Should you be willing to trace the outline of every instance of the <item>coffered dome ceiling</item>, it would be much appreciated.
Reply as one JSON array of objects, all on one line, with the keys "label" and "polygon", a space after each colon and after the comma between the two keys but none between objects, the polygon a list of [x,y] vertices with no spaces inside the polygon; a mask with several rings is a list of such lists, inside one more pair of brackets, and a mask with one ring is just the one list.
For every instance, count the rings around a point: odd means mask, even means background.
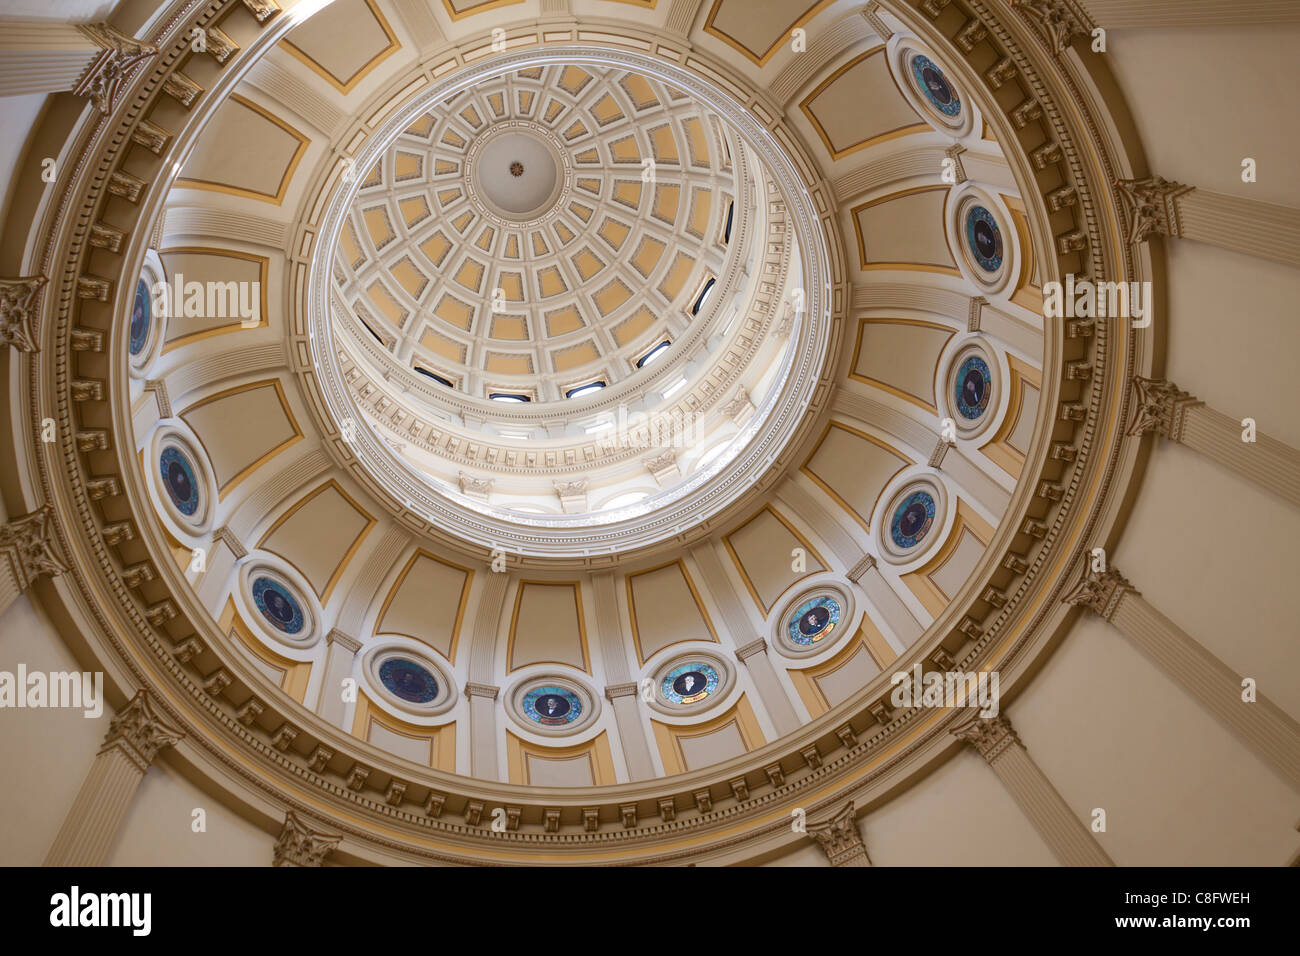
[{"label": "coffered dome ceiling", "polygon": [[[1041,285],[1063,270],[1132,277],[1146,268],[1122,246],[1113,157],[1028,82],[1051,58],[1023,36],[974,29],[959,4],[752,3],[646,3],[524,4],[339,0],[306,19],[268,2],[217,2],[206,16],[241,48],[230,64],[174,44],[156,66],[173,79],[130,89],[130,126],[101,215],[130,237],[114,253],[95,243],[88,274],[115,277],[102,297],[82,296],[78,326],[105,336],[74,374],[108,387],[77,386],[86,420],[114,426],[112,447],[78,443],[60,482],[102,481],[75,495],[104,576],[120,599],[113,653],[177,689],[169,711],[220,765],[257,760],[249,785],[370,841],[372,813],[400,832],[385,852],[456,860],[536,852],[586,860],[618,820],[621,853],[673,853],[752,809],[751,794],[772,789],[776,831],[789,828],[784,800],[837,800],[836,775],[938,752],[921,720],[887,705],[891,671],[999,664],[1010,687],[1062,620],[1055,600],[1084,534],[1115,519],[1076,493],[1085,478],[1111,488],[1132,464],[1117,427],[1128,400],[1112,368],[1144,368],[1149,355],[1088,328],[1044,327]],[[242,290],[253,315],[149,296],[158,281]],[[480,835],[482,813],[513,807],[516,833]],[[807,53],[786,49],[795,26],[813,38]],[[181,37],[182,18],[156,24],[163,38]],[[635,821],[669,827],[651,841]]]},{"label": "coffered dome ceiling", "polygon": [[432,107],[404,128],[361,181],[338,236],[331,297],[340,369],[364,418],[402,458],[462,505],[495,514],[578,514],[661,505],[708,450],[727,451],[738,430],[739,415],[721,410],[729,399],[750,406],[788,378],[780,373],[795,312],[786,287],[801,284],[799,243],[789,226],[784,194],[757,154],[732,124],[662,78],[563,59],[489,76]]}]

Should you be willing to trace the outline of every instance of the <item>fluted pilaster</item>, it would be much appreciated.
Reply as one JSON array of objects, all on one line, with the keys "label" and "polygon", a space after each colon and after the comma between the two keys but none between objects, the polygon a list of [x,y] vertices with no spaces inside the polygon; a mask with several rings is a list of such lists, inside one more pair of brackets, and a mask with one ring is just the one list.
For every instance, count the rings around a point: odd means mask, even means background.
[{"label": "fluted pilaster", "polygon": [[1150,604],[1113,568],[1102,574],[1089,573],[1064,600],[1086,607],[1110,623],[1147,657],[1192,696],[1294,788],[1300,791],[1300,725],[1270,700],[1258,693],[1253,701],[1243,700],[1243,682],[1240,676]]},{"label": "fluted pilaster", "polygon": [[1300,22],[1300,5],[1293,0],[1139,0],[1081,0],[1097,24],[1107,29],[1183,27],[1218,27],[1238,25],[1288,23]]},{"label": "fluted pilaster", "polygon": [[46,858],[46,866],[101,866],[105,864],[140,782],[159,751],[178,742],[185,735],[161,719],[154,710],[146,691],[140,690],[127,706],[112,719],[108,733]]},{"label": "fluted pilaster", "polygon": [[327,635],[328,646],[325,671],[315,712],[334,726],[343,728],[347,709],[343,694],[343,681],[351,676],[354,662],[361,645],[357,639],[336,628]]},{"label": "fluted pilaster", "polygon": [[68,568],[54,547],[51,527],[52,509],[48,506],[36,511],[16,518],[0,527],[0,614],[41,575],[57,576]]},{"label": "fluted pilaster", "polygon": [[1178,214],[1182,237],[1295,267],[1300,267],[1300,209],[1197,189],[1177,197]]},{"label": "fluted pilaster", "polygon": [[952,729],[953,736],[972,745],[983,757],[1060,862],[1067,866],[1113,866],[1113,862],[1091,833],[1069,807],[1060,794],[1027,752],[1005,715],[992,718],[973,717]]},{"label": "fluted pilaster", "polygon": [[1137,398],[1134,418],[1129,429],[1130,434],[1154,433],[1192,449],[1300,507],[1300,451],[1257,431],[1254,441],[1244,441],[1242,422],[1207,406],[1169,381],[1135,377],[1133,383]]},{"label": "fluted pilaster", "polygon": [[101,113],[110,113],[122,82],[140,63],[157,54],[157,48],[122,33],[106,23],[73,24],[51,21],[0,21],[0,96],[69,91],[88,97]]},{"label": "fluted pilaster", "polygon": [[496,686],[471,682],[465,686],[465,694],[469,700],[470,710],[471,773],[474,777],[489,780],[499,780],[495,730],[496,722],[496,702],[501,689]]},{"label": "fluted pilaster", "polygon": [[799,727],[798,718],[767,654],[767,641],[760,638],[739,648],[735,652],[739,661],[747,667],[762,702],[780,735],[791,733]]},{"label": "fluted pilaster", "polygon": [[606,686],[605,695],[613,707],[620,742],[631,780],[651,779],[655,773],[644,724],[638,711],[639,684],[633,682]]}]

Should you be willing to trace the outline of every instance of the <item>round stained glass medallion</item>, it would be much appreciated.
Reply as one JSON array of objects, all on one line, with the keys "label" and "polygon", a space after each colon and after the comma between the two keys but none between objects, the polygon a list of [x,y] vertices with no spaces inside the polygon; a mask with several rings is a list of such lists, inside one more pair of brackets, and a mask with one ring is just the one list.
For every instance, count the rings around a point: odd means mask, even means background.
[{"label": "round stained glass medallion", "polygon": [[891,523],[891,536],[894,544],[901,549],[911,549],[922,541],[933,525],[936,511],[934,498],[926,491],[915,491],[910,494],[895,508]]},{"label": "round stained glass medallion", "polygon": [[152,306],[147,283],[141,278],[137,284],[129,327],[129,351],[132,356],[140,355],[144,350],[148,342],[152,319]]},{"label": "round stained glass medallion", "polygon": [[820,596],[803,603],[792,613],[787,624],[787,632],[791,641],[797,645],[808,646],[818,643],[833,631],[841,618],[841,607],[834,598],[827,596]]},{"label": "round stained glass medallion", "polygon": [[990,274],[998,272],[1002,265],[1004,248],[1001,232],[991,212],[982,205],[973,205],[966,214],[966,234],[967,244],[980,268]]},{"label": "round stained glass medallion", "polygon": [[378,670],[379,677],[384,687],[399,698],[410,703],[423,704],[431,703],[438,697],[439,689],[437,679],[428,669],[413,661],[405,658],[389,658],[381,663]]},{"label": "round stained glass medallion", "polygon": [[181,450],[170,445],[163,449],[159,457],[159,471],[165,489],[172,503],[181,514],[187,517],[193,516],[197,512],[200,502],[199,484],[192,464]]},{"label": "round stained glass medallion", "polygon": [[529,691],[522,699],[522,709],[527,718],[537,723],[548,726],[560,726],[572,723],[582,715],[582,703],[579,697],[568,689],[552,685],[543,685]]},{"label": "round stained glass medallion", "polygon": [[918,54],[911,59],[911,68],[916,84],[934,108],[947,117],[957,117],[961,112],[961,101],[938,66],[926,56]]},{"label": "round stained glass medallion", "polygon": [[954,401],[959,414],[965,419],[974,421],[982,417],[988,408],[991,394],[991,374],[987,364],[980,356],[970,355],[961,364],[954,383]]},{"label": "round stained glass medallion", "polygon": [[305,615],[299,602],[283,584],[267,576],[259,576],[253,581],[252,588],[254,602],[258,610],[271,625],[281,632],[292,635],[302,631],[306,623]]},{"label": "round stained glass medallion", "polygon": [[718,688],[721,681],[719,673],[713,666],[703,662],[690,662],[675,667],[664,676],[661,685],[661,692],[664,698],[672,703],[682,705],[695,703],[713,694]]}]

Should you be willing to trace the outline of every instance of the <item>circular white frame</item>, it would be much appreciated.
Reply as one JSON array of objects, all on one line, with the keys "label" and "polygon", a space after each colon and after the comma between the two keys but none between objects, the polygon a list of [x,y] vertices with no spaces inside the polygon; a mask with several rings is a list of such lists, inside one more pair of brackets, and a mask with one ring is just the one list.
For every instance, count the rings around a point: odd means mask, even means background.
[{"label": "circular white frame", "polygon": [[[564,737],[573,736],[592,729],[600,714],[599,696],[590,688],[578,680],[557,672],[544,671],[523,676],[510,687],[505,696],[505,710],[518,726],[539,737]],[[543,684],[554,685],[569,690],[579,697],[585,712],[575,722],[558,727],[550,727],[528,719],[523,713],[521,704],[523,696],[532,688]]]},{"label": "circular white frame", "polygon": [[[936,386],[941,389],[944,396],[943,407],[954,423],[957,436],[962,439],[972,439],[986,432],[997,417],[1002,399],[1002,382],[1003,374],[1000,364],[983,336],[973,335],[958,339],[950,346],[946,360],[940,364],[940,376]],[[972,355],[978,355],[990,369],[991,380],[987,384],[991,392],[985,413],[978,419],[970,421],[959,413],[954,396],[955,377],[965,359]]]},{"label": "circular white frame", "polygon": [[[1021,259],[1019,236],[1009,211],[1003,202],[981,186],[968,181],[949,192],[944,213],[946,233],[950,250],[962,274],[986,295],[1003,298],[1012,293],[1012,278],[1019,274]],[[1003,253],[1001,266],[996,274],[989,274],[975,261],[973,253],[966,244],[964,223],[966,212],[974,205],[984,206],[993,216],[1003,240]]]},{"label": "circular white frame", "polygon": [[[649,704],[654,710],[671,717],[691,717],[723,705],[737,684],[734,669],[723,657],[714,650],[675,648],[669,649],[674,652],[662,663],[645,674],[652,680],[652,692]],[[695,662],[707,663],[719,673],[719,687],[713,694],[691,704],[673,704],[662,696],[662,682],[669,671],[680,665]]]},{"label": "circular white frame", "polygon": [[[830,256],[820,219],[793,161],[776,139],[733,95],[693,72],[640,53],[574,44],[515,52],[483,60],[432,86],[394,113],[383,128],[368,140],[355,158],[360,168],[368,168],[429,104],[448,98],[483,79],[530,66],[562,62],[636,70],[661,79],[699,99],[733,127],[748,148],[761,158],[786,197],[791,227],[798,240],[806,304],[794,336],[782,356],[777,380],[742,430],[736,448],[704,470],[636,505],[598,514],[531,515],[511,512],[430,483],[413,465],[394,452],[371,428],[360,429],[349,449],[388,497],[419,519],[457,539],[485,549],[505,546],[524,556],[586,558],[649,547],[706,521],[728,507],[742,490],[754,484],[802,428],[813,392],[829,357],[831,314]],[[335,423],[347,418],[365,421],[342,377],[329,309],[331,265],[343,221],[361,183],[337,190],[323,213],[305,304],[310,355],[326,416]]]},{"label": "circular white frame", "polygon": [[[571,193],[574,179],[574,168],[569,155],[552,131],[542,124],[530,120],[512,119],[496,123],[474,140],[466,152],[464,162],[470,174],[463,179],[469,199],[486,219],[501,227],[519,229],[534,228],[552,219],[564,208]],[[479,153],[494,140],[504,135],[525,132],[534,136],[550,155],[556,169],[556,182],[547,199],[526,213],[515,214],[501,208],[490,198],[479,179],[481,164],[477,162]]]},{"label": "circular white frame", "polygon": [[[323,611],[312,587],[302,574],[285,560],[267,552],[254,551],[241,560],[235,590],[235,600],[244,620],[266,645],[281,655],[297,660],[312,660],[316,655],[310,651],[319,643],[323,634]],[[303,611],[306,622],[301,636],[293,637],[275,628],[263,618],[252,597],[253,576],[261,574],[273,578],[293,592]]]},{"label": "circular white frame", "polygon": [[[834,575],[818,575],[816,579],[800,581],[794,586],[798,589],[788,597],[776,603],[776,612],[768,621],[769,641],[786,658],[794,660],[823,656],[828,649],[837,648],[846,635],[855,630],[852,626],[857,614],[856,601],[850,589]],[[795,608],[809,600],[823,595],[832,597],[841,605],[841,617],[836,629],[838,636],[833,633],[830,641],[820,641],[807,646],[794,643],[788,636],[785,620]]]},{"label": "circular white frame", "polygon": [[[151,311],[150,327],[145,346],[137,356],[130,353],[129,333],[130,321],[126,322],[127,336],[126,350],[129,371],[132,378],[143,380],[147,378],[150,369],[159,356],[165,337],[166,327],[169,317],[165,308],[159,308],[158,297],[153,294],[159,283],[169,288],[166,274],[158,253],[150,248],[145,255],[145,262],[136,283],[143,280],[148,287]],[[171,297],[169,292],[162,297],[164,305],[169,304]]]},{"label": "circular white frame", "polygon": [[[914,110],[938,132],[956,139],[966,138],[981,126],[978,109],[961,84],[954,79],[943,58],[935,54],[933,50],[913,36],[896,33],[887,43],[887,62],[895,83]],[[923,55],[937,65],[960,100],[962,108],[957,117],[949,117],[936,110],[929,100],[916,86],[911,70],[911,61],[915,55]]]},{"label": "circular white frame", "polygon": [[[927,556],[946,536],[943,532],[948,525],[951,511],[947,490],[942,481],[929,472],[914,472],[901,476],[881,498],[882,504],[873,518],[878,552],[889,564],[899,566],[910,565]],[[936,513],[934,525],[924,541],[914,548],[906,551],[899,549],[892,540],[891,527],[893,511],[901,499],[918,490],[927,491],[935,501]]]},{"label": "circular white frame", "polygon": [[[146,483],[154,502],[155,510],[169,533],[184,544],[194,545],[206,537],[215,522],[218,498],[218,491],[212,467],[205,450],[195,434],[182,419],[170,418],[158,421],[147,443],[145,467]],[[158,467],[159,456],[167,445],[179,446],[190,462],[200,486],[200,507],[193,516],[185,516],[175,506],[163,483]]]},{"label": "circular white frame", "polygon": [[[362,653],[361,670],[370,698],[380,707],[392,716],[415,723],[445,714],[458,703],[458,691],[449,666],[427,647],[395,635],[376,636],[376,643]],[[422,704],[407,701],[389,691],[380,678],[379,667],[390,658],[403,658],[412,660],[432,673],[439,684],[439,693],[432,702]]]}]

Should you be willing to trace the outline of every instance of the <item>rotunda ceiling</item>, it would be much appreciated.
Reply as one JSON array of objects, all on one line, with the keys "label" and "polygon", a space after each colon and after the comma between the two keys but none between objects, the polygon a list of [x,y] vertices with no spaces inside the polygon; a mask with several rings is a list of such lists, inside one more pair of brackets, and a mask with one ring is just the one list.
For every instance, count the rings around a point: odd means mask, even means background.
[{"label": "rotunda ceiling", "polygon": [[[801,416],[795,407],[826,360],[828,258],[784,151],[720,88],[656,64],[627,69],[634,59],[574,48],[483,71],[474,83],[428,94],[376,137],[378,157],[357,183],[336,232],[328,220],[316,256],[331,255],[328,320],[320,338],[324,379],[347,382],[335,415],[368,427],[354,432],[362,456],[396,460],[378,471],[397,497],[453,535],[545,554],[582,554],[647,545],[705,519],[727,501],[719,485],[758,479],[756,448],[789,441]],[[817,313],[804,319],[806,296]]]},{"label": "rotunda ceiling", "polygon": [[[980,24],[965,4],[770,4],[714,0],[694,24],[680,20],[689,3],[640,6],[594,0],[595,22],[517,17],[511,5],[338,0],[297,23],[272,0],[216,0],[153,25],[167,53],[133,80],[87,162],[62,171],[46,261],[70,263],[57,320],[41,325],[49,378],[32,392],[57,396],[58,445],[34,443],[32,487],[48,488],[78,533],[63,537],[85,571],[84,605],[100,612],[88,641],[139,681],[169,687],[166,707],[206,756],[292,806],[312,805],[354,835],[372,811],[418,851],[474,856],[484,807],[515,806],[529,851],[552,837],[642,839],[636,814],[685,837],[751,810],[760,787],[788,830],[787,799],[824,798],[830,753],[854,774],[932,745],[932,728],[887,705],[891,670],[1028,663],[1062,618],[1052,599],[1076,550],[1113,519],[1079,503],[1084,485],[1122,489],[1123,368],[1144,358],[1100,326],[1044,324],[1040,288],[1065,268],[1100,278],[1142,275],[1118,236],[1113,164],[1033,72],[1056,61]],[[217,18],[235,50],[224,60],[189,49],[189,26]],[[787,50],[791,21],[817,46]],[[234,309],[209,307],[214,293],[234,289]],[[160,283],[176,284],[170,301],[147,294]],[[508,832],[485,852],[513,853]]]}]

